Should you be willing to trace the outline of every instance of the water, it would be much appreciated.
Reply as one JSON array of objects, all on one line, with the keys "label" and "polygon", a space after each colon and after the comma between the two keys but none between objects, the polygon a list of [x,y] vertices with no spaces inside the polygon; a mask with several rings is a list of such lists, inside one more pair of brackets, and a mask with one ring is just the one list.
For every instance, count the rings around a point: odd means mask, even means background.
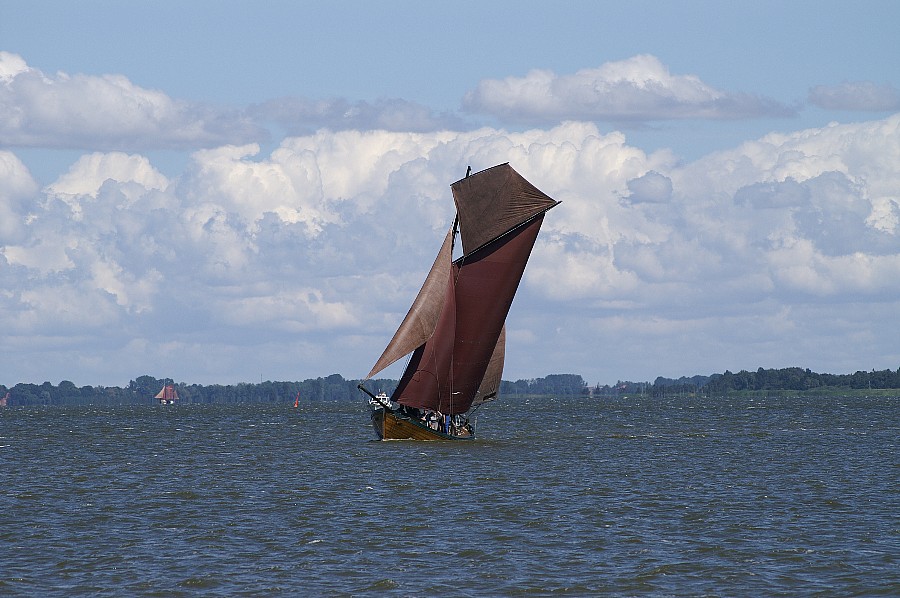
[{"label": "water", "polygon": [[0,411],[0,595],[91,596],[303,595],[416,596],[622,595],[829,596],[900,595],[900,511],[897,446],[900,399],[871,398],[747,399],[682,399],[531,402],[524,417],[510,399],[485,407],[479,417],[477,441],[452,443],[374,442],[364,404],[216,405],[6,408]]}]

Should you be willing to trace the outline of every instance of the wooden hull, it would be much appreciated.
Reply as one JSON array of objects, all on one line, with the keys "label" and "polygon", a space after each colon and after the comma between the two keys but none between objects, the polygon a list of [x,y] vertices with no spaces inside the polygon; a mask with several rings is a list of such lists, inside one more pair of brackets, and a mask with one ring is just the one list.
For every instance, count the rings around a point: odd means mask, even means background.
[{"label": "wooden hull", "polygon": [[462,436],[450,435],[430,428],[422,422],[381,408],[373,411],[371,415],[372,423],[379,440],[421,440],[425,441],[438,440],[462,440],[466,441],[474,439],[474,435]]}]

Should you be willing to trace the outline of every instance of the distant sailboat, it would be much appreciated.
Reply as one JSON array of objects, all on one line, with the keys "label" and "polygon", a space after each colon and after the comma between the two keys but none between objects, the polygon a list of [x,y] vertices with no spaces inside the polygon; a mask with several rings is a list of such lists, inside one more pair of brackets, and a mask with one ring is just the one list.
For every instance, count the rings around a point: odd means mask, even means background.
[{"label": "distant sailboat", "polygon": [[159,403],[163,405],[171,405],[175,403],[175,401],[179,399],[177,392],[173,384],[165,384],[159,392],[154,398],[158,399]]},{"label": "distant sailboat", "polygon": [[299,407],[299,403],[300,393],[299,390],[295,398],[294,404],[294,408],[298,408]]},{"label": "distant sailboat", "polygon": [[[405,355],[412,354],[397,387],[391,396],[371,392],[360,383],[359,388],[368,395],[372,424],[379,439],[450,440],[473,438],[475,430],[469,423],[470,412],[485,402],[497,398],[505,355],[505,320],[546,212],[560,203],[536,188],[507,163],[464,177],[451,185],[457,216],[420,291],[406,317],[383,353],[367,376],[366,381]],[[458,227],[462,243],[462,256],[454,261],[451,256]]]}]

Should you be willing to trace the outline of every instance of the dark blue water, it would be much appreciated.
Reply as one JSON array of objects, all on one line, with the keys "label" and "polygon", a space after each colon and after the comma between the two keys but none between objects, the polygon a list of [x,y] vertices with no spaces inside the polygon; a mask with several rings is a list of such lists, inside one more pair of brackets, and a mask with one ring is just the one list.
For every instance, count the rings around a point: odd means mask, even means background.
[{"label": "dark blue water", "polygon": [[900,595],[900,471],[897,454],[900,399],[683,399],[560,400],[523,404],[508,400],[484,407],[478,419],[478,441],[453,443],[373,442],[364,401],[352,404],[254,405],[229,406],[13,407],[0,410],[0,595],[72,596],[373,595],[421,596],[616,595],[828,596]]}]

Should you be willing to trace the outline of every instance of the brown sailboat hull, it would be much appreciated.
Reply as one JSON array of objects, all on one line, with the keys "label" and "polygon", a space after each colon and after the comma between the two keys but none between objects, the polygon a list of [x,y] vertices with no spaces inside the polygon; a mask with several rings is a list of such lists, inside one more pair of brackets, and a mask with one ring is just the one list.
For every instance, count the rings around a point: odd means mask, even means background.
[{"label": "brown sailboat hull", "polygon": [[475,435],[459,436],[447,434],[429,427],[422,422],[384,409],[375,409],[371,415],[372,423],[379,440],[448,440],[452,441],[461,440],[473,440]]}]

